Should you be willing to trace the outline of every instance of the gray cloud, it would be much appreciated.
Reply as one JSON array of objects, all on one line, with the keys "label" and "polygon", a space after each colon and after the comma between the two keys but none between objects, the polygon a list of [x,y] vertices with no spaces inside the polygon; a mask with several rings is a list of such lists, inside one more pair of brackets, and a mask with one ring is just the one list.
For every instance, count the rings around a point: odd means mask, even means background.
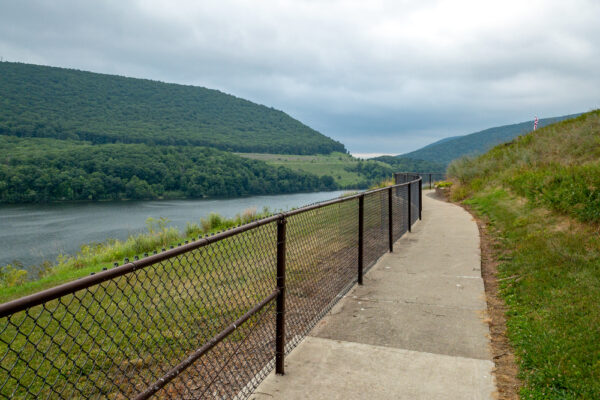
[{"label": "gray cloud", "polygon": [[67,67],[211,87],[286,111],[316,129],[347,144],[350,151],[360,153],[403,153],[446,136],[462,134],[496,125],[587,110],[599,107],[600,67],[600,5],[593,0],[484,2],[478,1],[260,1],[176,1],[98,2],[25,0],[0,4],[0,54],[4,59]]}]

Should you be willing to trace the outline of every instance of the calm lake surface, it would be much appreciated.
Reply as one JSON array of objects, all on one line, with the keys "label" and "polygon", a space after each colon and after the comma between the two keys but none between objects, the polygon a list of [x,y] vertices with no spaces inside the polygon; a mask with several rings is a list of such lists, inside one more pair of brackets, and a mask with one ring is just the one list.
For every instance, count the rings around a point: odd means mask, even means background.
[{"label": "calm lake surface", "polygon": [[267,196],[259,196],[231,199],[146,201],[28,205],[0,205],[0,267],[17,260],[27,266],[39,264],[45,260],[54,261],[59,254],[72,254],[78,251],[81,245],[93,242],[102,242],[109,238],[126,239],[129,235],[141,232],[146,230],[146,219],[150,217],[157,218],[164,217],[170,220],[169,226],[173,226],[183,230],[188,222],[199,222],[200,218],[208,216],[212,211],[227,217],[232,217],[248,208],[255,208],[260,211],[266,206],[271,210],[284,210],[338,197],[346,191],[304,193]]}]

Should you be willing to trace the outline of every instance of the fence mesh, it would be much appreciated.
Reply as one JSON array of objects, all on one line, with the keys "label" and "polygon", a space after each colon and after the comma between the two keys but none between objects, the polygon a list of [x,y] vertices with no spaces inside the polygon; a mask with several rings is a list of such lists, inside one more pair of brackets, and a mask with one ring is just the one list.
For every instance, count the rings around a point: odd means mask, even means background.
[{"label": "fence mesh", "polygon": [[[132,398],[150,388],[197,350],[212,340],[276,290],[277,221],[273,220],[119,276],[29,308],[10,313],[0,320],[0,395],[5,398]],[[286,218],[286,352],[291,351],[319,320],[357,281],[359,200],[356,196],[326,205],[281,215]],[[247,398],[274,366],[275,332],[275,301],[271,301],[193,362],[154,394],[160,398]],[[364,193],[364,266],[366,272],[389,248],[389,197],[391,192],[392,207],[393,239],[397,241],[407,230],[408,188],[404,186]],[[412,221],[418,220],[419,190],[417,181],[411,189]]]},{"label": "fence mesh", "polygon": [[394,241],[398,240],[400,237],[408,231],[408,221],[407,217],[408,197],[408,190],[407,186],[401,186],[393,189],[393,233]]},{"label": "fence mesh", "polygon": [[414,182],[409,184],[411,187],[411,197],[410,201],[411,207],[411,225],[415,223],[419,218],[419,207],[420,209],[419,200],[420,193],[419,190],[419,182]]},{"label": "fence mesh", "polygon": [[435,185],[438,182],[446,179],[446,175],[443,173],[424,173],[426,174],[422,174],[422,178],[423,186],[424,189],[432,189]]},{"label": "fence mesh", "polygon": [[[423,189],[433,189],[436,183],[446,179],[446,173],[433,173],[425,172],[417,174],[422,178]],[[415,174],[411,173],[394,173],[394,180],[396,184],[405,183],[413,180]]]},{"label": "fence mesh", "polygon": [[310,330],[314,325],[331,307],[339,298],[357,279],[358,251],[357,247],[358,233],[358,199],[328,206],[292,216],[288,219],[287,236],[286,290],[287,350],[291,350]]},{"label": "fence mesh", "polygon": [[365,195],[364,200],[364,269],[366,273],[389,248],[388,235],[389,230],[388,211],[388,190]]},{"label": "fence mesh", "polygon": [[[89,398],[117,395],[128,398],[145,389],[266,296],[274,290],[276,241],[275,224],[271,223],[153,265],[8,317],[0,336],[4,353],[1,364],[3,371],[2,394],[8,397],[61,398]],[[268,346],[273,339],[272,317],[248,321],[242,329],[218,344],[211,352],[165,388],[164,392],[179,398],[197,398],[197,388],[212,382],[212,394],[226,396],[238,391],[271,360],[272,352],[259,355],[253,349]],[[247,338],[241,349],[259,361],[249,366],[240,362],[240,355],[230,360],[231,355],[252,327],[252,337]],[[237,373],[214,380],[214,375],[227,361]],[[254,327],[259,321],[265,326]]]}]

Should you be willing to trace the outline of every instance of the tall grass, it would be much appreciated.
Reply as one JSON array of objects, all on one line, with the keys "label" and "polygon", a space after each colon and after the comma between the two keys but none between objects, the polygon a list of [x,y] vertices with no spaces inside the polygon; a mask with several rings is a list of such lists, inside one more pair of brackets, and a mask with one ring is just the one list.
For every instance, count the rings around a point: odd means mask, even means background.
[{"label": "tall grass", "polygon": [[478,215],[489,223],[491,233],[497,241],[495,256],[500,262],[501,293],[508,306],[508,335],[515,347],[524,384],[520,396],[525,399],[600,399],[600,261],[600,111],[594,111],[574,119],[554,124],[496,147],[480,157],[457,160],[448,167],[448,175],[454,183],[451,194],[452,198],[470,205]]},{"label": "tall grass", "polygon": [[452,196],[456,200],[463,199],[487,185],[502,185],[538,205],[547,207],[585,222],[600,223],[600,111],[596,110],[574,119],[554,124],[518,138],[509,143],[497,146],[484,155],[474,158],[464,158],[454,161],[448,168],[448,174],[457,184]]},{"label": "tall grass", "polygon": [[248,209],[232,218],[226,218],[212,212],[207,218],[203,218],[197,223],[188,223],[183,233],[169,225],[169,220],[162,218],[157,219],[148,218],[146,222],[147,232],[129,236],[126,240],[109,239],[100,243],[91,243],[83,245],[75,255],[60,255],[54,264],[47,263],[41,267],[29,268],[38,271],[37,275],[27,272],[22,265],[15,264],[6,265],[0,268],[0,301],[5,301],[71,280],[123,262],[125,258],[129,259],[176,245],[192,238],[201,236],[224,230],[270,215],[271,211],[265,207],[260,213],[254,208]]},{"label": "tall grass", "polygon": [[370,186],[369,189],[370,190],[388,187],[391,186],[393,186],[395,183],[393,179],[387,179],[379,182]]}]

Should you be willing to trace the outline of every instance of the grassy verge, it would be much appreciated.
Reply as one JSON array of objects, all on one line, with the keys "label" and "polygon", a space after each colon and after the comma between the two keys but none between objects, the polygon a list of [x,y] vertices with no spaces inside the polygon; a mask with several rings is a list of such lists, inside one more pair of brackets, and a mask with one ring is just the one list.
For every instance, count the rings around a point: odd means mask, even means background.
[{"label": "grassy verge", "polygon": [[[236,153],[237,155],[248,158],[264,161],[268,164],[274,166],[282,166],[290,169],[294,171],[299,171],[316,175],[320,177],[325,176],[331,176],[340,188],[363,188],[368,186],[373,183],[371,179],[353,169],[356,167],[360,160],[347,154],[339,153],[332,153],[328,155],[312,155],[308,156],[298,155],[263,154],[253,153]],[[391,169],[390,165],[377,161],[362,161],[365,163],[387,169]],[[381,177],[377,177],[375,181],[381,179]]]},{"label": "grassy verge", "polygon": [[496,243],[494,254],[498,262],[498,277],[500,293],[507,305],[507,333],[515,349],[522,381],[521,399],[600,399],[600,274],[600,183],[598,179],[600,147],[600,112],[595,111],[572,120],[555,124],[497,147],[481,157],[460,160],[449,167],[449,174],[454,183],[451,194],[454,201],[462,201],[487,223]]},{"label": "grassy verge", "polygon": [[491,233],[498,239],[499,246],[495,251],[500,263],[498,267],[501,293],[509,307],[508,332],[520,362],[521,376],[525,384],[521,393],[523,399],[554,399],[600,398],[600,310],[597,306],[600,302],[600,238],[594,228],[555,214],[539,207],[535,207],[501,188],[496,188],[473,196],[465,202],[481,216],[489,221]]}]

